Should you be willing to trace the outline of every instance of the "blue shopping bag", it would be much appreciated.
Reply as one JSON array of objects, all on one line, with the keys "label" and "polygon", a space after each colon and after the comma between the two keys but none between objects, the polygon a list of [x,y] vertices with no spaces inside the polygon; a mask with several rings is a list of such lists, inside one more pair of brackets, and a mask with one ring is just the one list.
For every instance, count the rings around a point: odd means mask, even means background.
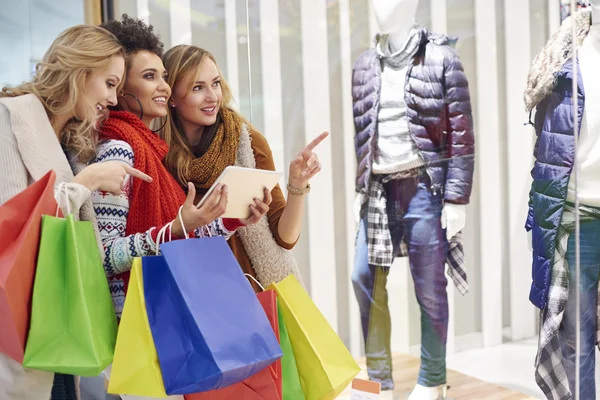
[{"label": "blue shopping bag", "polygon": [[273,363],[283,355],[277,339],[263,309],[223,236],[175,241],[160,245],[161,255],[142,258],[146,308],[167,394],[186,394],[224,388],[248,378]]}]

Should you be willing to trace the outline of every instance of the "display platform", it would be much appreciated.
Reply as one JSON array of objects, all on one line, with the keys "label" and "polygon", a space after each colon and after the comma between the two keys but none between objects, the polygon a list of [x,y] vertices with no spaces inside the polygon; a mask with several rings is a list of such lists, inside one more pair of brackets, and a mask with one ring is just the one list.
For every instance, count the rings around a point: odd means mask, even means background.
[{"label": "display platform", "polygon": [[[448,393],[448,400],[531,400],[535,400],[535,398],[474,378],[452,370],[448,370],[448,383],[450,386]],[[394,391],[394,400],[406,400],[417,379],[419,367],[419,359],[413,356],[404,354],[394,354],[393,360],[394,368],[394,377],[396,388]],[[359,364],[363,370],[357,378],[367,379],[364,360],[359,360]],[[342,400],[350,400],[350,387],[337,399]],[[389,396],[381,399],[389,400]]]}]

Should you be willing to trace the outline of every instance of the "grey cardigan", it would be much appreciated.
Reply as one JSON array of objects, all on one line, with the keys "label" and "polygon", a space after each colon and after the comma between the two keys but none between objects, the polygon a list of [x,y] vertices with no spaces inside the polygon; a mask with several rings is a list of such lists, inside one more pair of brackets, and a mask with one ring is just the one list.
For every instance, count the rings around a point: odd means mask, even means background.
[{"label": "grey cardigan", "polygon": [[[57,177],[56,183],[66,182],[69,196],[69,207],[80,220],[87,220],[93,222],[100,251],[102,247],[90,198],[90,191],[82,185],[70,183],[76,173],[86,166],[75,162],[71,165],[62,149],[43,106],[37,96],[29,94],[13,98],[0,98],[0,205],[46,174],[50,170],[54,170]],[[7,356],[0,354],[0,400],[44,400],[50,398],[54,374],[42,371],[27,370]],[[60,196],[59,203],[63,211],[67,210],[65,196]]]}]

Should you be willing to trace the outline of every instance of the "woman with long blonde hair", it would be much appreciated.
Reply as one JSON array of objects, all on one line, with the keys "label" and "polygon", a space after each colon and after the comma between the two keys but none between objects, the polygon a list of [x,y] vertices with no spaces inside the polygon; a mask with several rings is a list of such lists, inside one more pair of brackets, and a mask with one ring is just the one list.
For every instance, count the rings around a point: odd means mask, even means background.
[{"label": "woman with long blonde hair", "polygon": [[[162,59],[169,74],[167,80],[172,89],[168,121],[160,133],[169,146],[169,152],[166,158],[166,166],[182,187],[186,187],[187,182],[193,182],[199,199],[211,186],[227,166],[232,165],[269,170],[275,170],[272,154],[266,139],[247,122],[232,106],[232,94],[212,54],[201,48],[189,45],[178,45],[168,51]],[[290,165],[288,187],[289,197],[287,203],[279,186],[265,193],[269,207],[263,210],[268,216],[255,225],[239,229],[238,234],[228,241],[244,272],[256,277],[265,285],[279,281],[292,273],[301,279],[298,269],[288,250],[293,248],[299,237],[303,218],[305,197],[310,191],[309,181],[322,169],[317,156],[312,150],[329,135],[325,131],[306,147]],[[256,199],[250,210],[261,209],[265,205]]]},{"label": "woman with long blonde hair", "polygon": [[[59,204],[63,210],[70,209],[76,217],[93,223],[101,252],[102,248],[90,199],[91,192],[97,190],[118,194],[126,175],[131,175],[150,182],[149,177],[130,167],[118,162],[87,166],[88,161],[95,156],[96,128],[106,114],[108,106],[116,104],[116,90],[123,81],[124,63],[122,46],[112,34],[98,27],[87,25],[79,25],[66,30],[57,37],[37,66],[35,75],[30,81],[18,86],[3,88],[0,94],[0,144],[0,204],[4,203],[52,170],[57,174],[57,184],[64,184],[68,191],[68,206],[64,196],[60,196]],[[48,372],[28,370],[4,354],[0,354],[0,398],[4,400],[38,400],[51,398],[54,375]],[[76,386],[72,377],[57,374],[56,389],[66,393],[69,399],[76,398]]]}]

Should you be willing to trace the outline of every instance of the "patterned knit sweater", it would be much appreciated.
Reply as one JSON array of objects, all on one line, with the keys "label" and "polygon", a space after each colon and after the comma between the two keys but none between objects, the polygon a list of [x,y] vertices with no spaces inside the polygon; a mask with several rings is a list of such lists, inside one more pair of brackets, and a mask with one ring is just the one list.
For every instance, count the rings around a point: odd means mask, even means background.
[{"label": "patterned knit sweater", "polygon": [[[135,257],[155,255],[158,231],[163,227],[152,227],[147,231],[125,236],[132,184],[130,176],[127,175],[122,193],[118,196],[99,191],[92,193],[92,199],[100,233],[104,248],[104,266],[106,274],[109,279],[109,285],[117,318],[120,319],[125,299],[124,282],[117,275],[130,270]],[[116,140],[109,140],[100,143],[97,148],[97,156],[93,162],[120,161],[133,167],[134,161],[134,155],[132,147],[127,142]],[[236,220],[224,220],[220,218],[208,225],[194,230],[194,236],[199,238],[209,236],[223,236],[228,240],[239,226]],[[168,230],[165,241],[171,240]]]}]

